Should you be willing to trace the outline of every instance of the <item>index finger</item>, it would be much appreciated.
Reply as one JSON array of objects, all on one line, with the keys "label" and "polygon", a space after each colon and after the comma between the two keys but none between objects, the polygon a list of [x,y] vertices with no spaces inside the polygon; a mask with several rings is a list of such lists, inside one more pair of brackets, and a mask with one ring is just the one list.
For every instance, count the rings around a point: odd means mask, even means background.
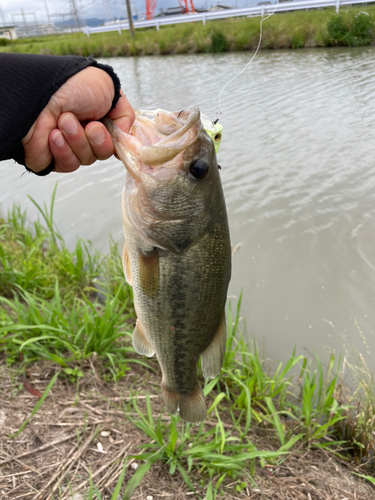
[{"label": "index finger", "polygon": [[125,133],[129,133],[131,127],[135,119],[135,114],[133,109],[126,97],[120,89],[121,96],[116,105],[114,109],[108,113],[108,117]]}]

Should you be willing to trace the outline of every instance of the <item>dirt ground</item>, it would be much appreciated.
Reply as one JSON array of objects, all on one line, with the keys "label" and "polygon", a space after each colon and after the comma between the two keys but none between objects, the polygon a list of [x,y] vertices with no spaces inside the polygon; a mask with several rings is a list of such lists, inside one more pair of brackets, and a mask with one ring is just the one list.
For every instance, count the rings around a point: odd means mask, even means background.
[{"label": "dirt ground", "polygon": [[[21,375],[3,366],[0,370],[0,499],[50,500],[60,498],[64,500],[83,500],[89,488],[89,474],[104,498],[110,499],[124,464],[124,458],[141,452],[140,445],[147,442],[147,437],[126,419],[121,404],[122,400],[130,399],[129,387],[136,382],[139,390],[138,402],[141,407],[145,389],[150,392],[154,416],[159,417],[161,403],[159,398],[160,386],[156,376],[144,381],[145,370],[137,367],[117,384],[105,383],[97,375],[95,366],[91,363],[79,385],[78,392],[76,385],[60,377],[37,413],[19,436],[11,438],[31,412],[55,372],[55,368],[44,364],[36,364],[25,374]],[[254,478],[256,487],[247,487],[241,492],[226,495],[226,499],[283,500],[374,500],[375,488],[353,474],[354,465],[341,461],[333,455],[318,450],[298,451],[291,453],[280,467],[258,467]],[[195,498],[195,494],[190,492],[177,471],[172,477],[165,463],[157,462],[151,469],[133,495],[134,500],[153,500],[166,499],[185,500]],[[267,434],[256,429],[250,431],[250,438],[259,449],[272,449],[272,443]],[[138,467],[137,460],[129,458],[125,478],[125,485]],[[196,471],[191,478],[199,495],[204,498],[205,493],[199,481],[201,477]],[[215,422],[205,421],[206,426],[215,425]],[[166,413],[162,418],[170,419]]]}]

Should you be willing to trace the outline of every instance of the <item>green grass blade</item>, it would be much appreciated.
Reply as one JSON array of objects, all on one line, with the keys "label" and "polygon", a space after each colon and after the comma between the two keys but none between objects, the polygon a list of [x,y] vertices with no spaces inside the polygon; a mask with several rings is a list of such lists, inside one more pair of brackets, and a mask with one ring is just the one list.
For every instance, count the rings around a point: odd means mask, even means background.
[{"label": "green grass blade", "polygon": [[115,488],[111,497],[111,500],[117,500],[120,493],[121,488],[123,483],[127,465],[127,458],[125,458],[125,461]]},{"label": "green grass blade", "polygon": [[23,430],[29,422],[37,412],[42,405],[56,381],[58,377],[60,372],[57,372],[50,381],[38,402],[37,403],[34,407],[32,411],[30,416],[24,421],[17,432],[13,435],[11,435],[12,438],[16,438]]},{"label": "green grass blade", "polygon": [[278,414],[273,403],[272,399],[266,396],[265,400],[268,408],[271,414],[272,419],[278,435],[280,442],[282,446],[285,444],[285,434],[284,427],[282,424]]},{"label": "green grass blade", "polygon": [[124,493],[123,500],[130,500],[134,492],[137,487],[141,482],[146,474],[152,467],[155,462],[159,459],[161,455],[160,451],[149,457],[147,463],[140,465],[130,480],[127,485]]}]

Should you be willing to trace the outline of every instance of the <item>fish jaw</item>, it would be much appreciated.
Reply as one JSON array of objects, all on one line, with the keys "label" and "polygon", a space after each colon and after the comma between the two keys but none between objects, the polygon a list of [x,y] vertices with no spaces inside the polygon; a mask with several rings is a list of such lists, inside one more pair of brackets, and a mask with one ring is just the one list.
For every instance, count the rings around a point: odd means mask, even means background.
[{"label": "fish jaw", "polygon": [[104,117],[102,121],[110,134],[113,141],[116,153],[125,166],[130,175],[138,182],[140,182],[139,173],[141,169],[141,165],[138,154],[141,147],[141,145],[137,138],[124,132],[111,121],[108,117]]}]

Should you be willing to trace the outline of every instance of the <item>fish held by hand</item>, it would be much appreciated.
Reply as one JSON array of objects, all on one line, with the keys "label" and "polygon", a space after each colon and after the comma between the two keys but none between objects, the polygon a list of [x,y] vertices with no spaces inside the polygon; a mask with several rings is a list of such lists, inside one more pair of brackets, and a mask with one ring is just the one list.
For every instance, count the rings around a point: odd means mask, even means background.
[{"label": "fish held by hand", "polygon": [[225,305],[231,270],[231,248],[226,210],[214,145],[202,125],[198,108],[186,111],[170,112],[161,110],[136,112],[136,119],[129,134],[124,133],[107,118],[103,120],[114,141],[116,154],[124,164],[127,171],[122,196],[122,213],[125,241],[122,259],[126,281],[133,287],[134,303],[137,321],[133,336],[133,345],[137,352],[150,357],[156,354],[162,371],[162,391],[167,410],[174,415],[178,409],[181,418],[189,422],[201,422],[206,417],[206,404],[197,376],[197,365],[200,357],[204,377],[215,377],[220,372],[225,352],[226,334]]}]

